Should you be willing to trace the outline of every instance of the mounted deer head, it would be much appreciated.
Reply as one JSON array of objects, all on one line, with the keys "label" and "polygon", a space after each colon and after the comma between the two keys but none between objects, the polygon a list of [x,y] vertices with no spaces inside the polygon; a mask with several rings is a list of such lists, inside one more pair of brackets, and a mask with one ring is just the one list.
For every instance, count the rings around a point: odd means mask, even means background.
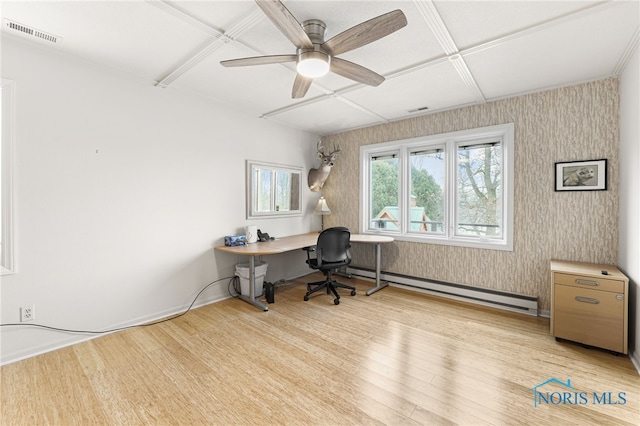
[{"label": "mounted deer head", "polygon": [[318,140],[317,147],[317,155],[321,162],[320,166],[317,168],[313,168],[309,170],[308,179],[308,185],[311,191],[315,192],[320,191],[329,175],[334,162],[341,150],[340,147],[336,147],[334,143],[333,151],[327,154],[324,152],[324,148],[322,142]]}]

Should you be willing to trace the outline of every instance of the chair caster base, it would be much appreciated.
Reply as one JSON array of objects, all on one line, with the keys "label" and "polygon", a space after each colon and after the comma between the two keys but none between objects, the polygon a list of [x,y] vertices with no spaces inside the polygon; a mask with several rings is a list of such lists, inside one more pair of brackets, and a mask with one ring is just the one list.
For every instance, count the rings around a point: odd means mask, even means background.
[{"label": "chair caster base", "polygon": [[336,297],[333,301],[336,306],[340,303],[340,296],[337,290],[340,289],[348,289],[351,296],[356,296],[356,290],[353,286],[349,286],[332,280],[330,274],[327,281],[323,281],[311,283],[307,283],[307,291],[303,298],[305,302],[308,301],[311,295],[319,292],[326,288],[327,295],[332,294]]}]

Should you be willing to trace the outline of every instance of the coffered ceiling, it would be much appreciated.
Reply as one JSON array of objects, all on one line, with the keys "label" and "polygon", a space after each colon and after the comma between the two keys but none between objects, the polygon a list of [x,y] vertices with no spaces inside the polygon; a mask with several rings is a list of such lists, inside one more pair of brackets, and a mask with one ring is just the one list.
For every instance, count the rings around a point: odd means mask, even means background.
[{"label": "coffered ceiling", "polygon": [[[320,19],[327,24],[327,39],[357,24],[395,9],[403,10],[408,22],[407,26],[384,38],[339,56],[382,74],[387,79],[378,87],[367,86],[334,74],[316,79],[303,99],[291,99],[291,90],[296,73],[294,63],[228,68],[219,65],[222,60],[262,55],[295,54],[295,48],[253,1],[2,1],[1,12],[3,20],[2,36],[28,38],[34,43],[142,77],[159,90],[177,90],[204,97],[227,108],[321,135],[388,122],[416,115],[482,103],[502,98],[619,75],[639,40],[640,4],[638,0],[605,2],[583,1],[284,1],[285,6],[301,22],[308,19]],[[25,34],[16,24],[39,31],[41,37]]]}]

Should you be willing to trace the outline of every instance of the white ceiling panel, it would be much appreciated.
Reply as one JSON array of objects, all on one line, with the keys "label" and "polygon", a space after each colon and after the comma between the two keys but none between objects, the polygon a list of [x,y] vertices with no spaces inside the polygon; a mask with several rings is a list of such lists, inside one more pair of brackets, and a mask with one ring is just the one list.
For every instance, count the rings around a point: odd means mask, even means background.
[{"label": "white ceiling panel", "polygon": [[88,60],[109,65],[151,79],[156,79],[166,69],[173,67],[192,51],[209,40],[207,35],[184,22],[145,2],[87,2],[79,1],[57,2],[6,2],[2,1],[2,16],[63,38],[63,42],[55,47],[57,50],[82,57]]},{"label": "white ceiling panel", "polygon": [[[251,56],[264,55],[295,54],[296,50],[295,46],[285,37],[269,19],[265,16],[254,25],[235,38],[238,42],[254,49]],[[258,7],[253,5],[255,11]],[[227,58],[231,60],[236,58]]]},{"label": "white ceiling panel", "polygon": [[299,107],[266,117],[266,118],[286,125],[293,128],[304,129],[315,128],[317,134],[323,134],[332,133],[331,129],[340,128],[347,129],[361,127],[378,123],[379,118],[363,112],[333,97],[329,97],[319,102],[310,102],[302,103]]},{"label": "white ceiling panel", "polygon": [[601,2],[593,1],[587,2],[581,1],[442,1],[436,1],[435,5],[453,39],[461,50],[503,37],[526,28],[532,27],[589,7]]},{"label": "white ceiling panel", "polygon": [[221,0],[209,1],[197,1],[179,0],[177,1],[166,1],[165,3],[178,10],[183,12],[191,17],[200,21],[205,24],[222,32],[231,28],[253,11],[257,7],[253,1],[225,1]]},{"label": "white ceiling panel", "polygon": [[[338,56],[379,73],[388,79],[377,87],[370,87],[332,73],[316,80],[302,99],[290,99],[295,74],[295,63],[228,68],[219,65],[221,60],[276,54],[295,54],[295,47],[253,1],[239,0],[49,1],[2,1],[2,17],[63,38],[63,42],[48,47],[52,49],[139,76],[154,84],[208,98],[215,102],[313,133],[322,135],[413,116],[410,111],[426,106],[432,112],[555,87],[614,76],[624,69],[629,47],[640,41],[640,0],[607,2],[585,1],[458,1],[442,0],[283,1],[286,7],[298,21],[320,19],[327,24],[326,40],[360,23],[396,9],[402,10],[409,25],[389,35]],[[2,37],[26,37],[13,29],[3,26]],[[44,47],[42,40],[32,42]]]},{"label": "white ceiling panel", "polygon": [[[474,97],[460,79],[456,77],[456,71],[449,61],[442,61],[437,64],[387,80],[380,86],[375,88],[364,86],[360,89],[345,93],[344,97],[359,105],[365,105],[370,110],[388,119],[393,120],[413,114],[419,114],[434,110],[440,110],[462,105],[474,103]],[[425,107],[429,110],[421,109]]]},{"label": "white ceiling panel", "polygon": [[465,55],[465,60],[485,96],[489,98],[505,97],[517,93],[539,90],[549,87],[570,84],[611,75],[619,59],[623,54],[634,32],[638,26],[638,3],[618,3],[606,8],[602,12],[585,14],[562,25],[555,25],[542,31],[535,31],[488,49]]}]

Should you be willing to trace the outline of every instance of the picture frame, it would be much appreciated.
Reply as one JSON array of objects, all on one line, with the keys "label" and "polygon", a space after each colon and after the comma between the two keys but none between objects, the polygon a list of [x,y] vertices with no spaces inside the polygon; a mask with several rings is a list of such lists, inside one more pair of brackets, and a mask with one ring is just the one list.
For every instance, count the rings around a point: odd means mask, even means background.
[{"label": "picture frame", "polygon": [[607,159],[599,159],[597,160],[563,162],[555,162],[555,191],[592,191],[607,190]]}]

